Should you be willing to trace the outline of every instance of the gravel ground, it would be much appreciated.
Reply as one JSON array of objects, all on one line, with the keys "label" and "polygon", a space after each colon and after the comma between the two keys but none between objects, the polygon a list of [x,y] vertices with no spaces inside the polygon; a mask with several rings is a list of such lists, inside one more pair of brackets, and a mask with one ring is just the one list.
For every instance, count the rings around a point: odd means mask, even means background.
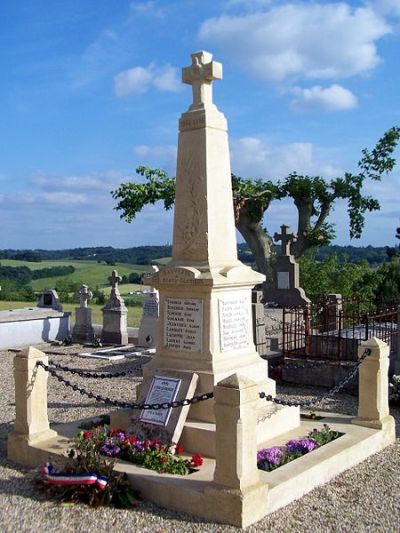
[{"label": "gravel ground", "polygon": [[[141,503],[137,509],[128,511],[105,508],[93,510],[85,506],[64,507],[45,500],[32,484],[28,471],[6,460],[6,441],[15,415],[12,367],[13,352],[0,352],[3,361],[2,392],[0,399],[0,529],[1,533],[50,531],[63,532],[95,532],[99,531],[136,532],[220,532],[238,531],[234,528],[197,520],[183,514],[173,513],[146,502]],[[400,532],[400,408],[394,408],[390,411],[397,421],[397,442],[354,468],[340,475],[328,484],[314,490],[303,498],[276,512],[246,530],[250,532],[266,531],[291,533],[298,532]],[[49,378],[49,417],[51,422],[58,423],[104,414],[107,409]],[[57,348],[46,345],[41,349],[56,352],[49,356],[56,362],[82,369],[114,372],[132,368],[138,362],[123,360],[114,362],[76,357],[77,347]],[[111,380],[89,380],[73,376],[73,381],[101,394],[119,399],[134,399],[134,384],[141,380],[133,376]],[[356,398],[346,394],[340,394],[323,405],[324,410],[356,414]],[[321,393],[321,389],[316,387],[284,386],[278,388],[279,395],[289,395],[305,399]]]}]

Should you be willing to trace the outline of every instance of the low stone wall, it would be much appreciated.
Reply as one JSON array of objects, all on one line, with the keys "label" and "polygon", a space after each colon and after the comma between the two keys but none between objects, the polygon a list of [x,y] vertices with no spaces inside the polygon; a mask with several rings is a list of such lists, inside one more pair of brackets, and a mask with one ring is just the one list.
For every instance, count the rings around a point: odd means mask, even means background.
[{"label": "low stone wall", "polygon": [[70,334],[70,313],[44,308],[25,308],[7,311],[0,311],[0,349],[6,349],[25,346],[32,344],[38,344],[44,342],[51,342],[57,340],[62,340]]},{"label": "low stone wall", "polygon": [[[286,382],[304,385],[316,385],[330,388],[334,386],[348,375],[355,363],[344,361],[343,362],[328,360],[306,360],[303,358],[291,358],[285,357],[285,362],[282,366],[278,376],[276,368],[274,376]],[[344,388],[349,392],[356,394],[358,389],[358,375]]]}]

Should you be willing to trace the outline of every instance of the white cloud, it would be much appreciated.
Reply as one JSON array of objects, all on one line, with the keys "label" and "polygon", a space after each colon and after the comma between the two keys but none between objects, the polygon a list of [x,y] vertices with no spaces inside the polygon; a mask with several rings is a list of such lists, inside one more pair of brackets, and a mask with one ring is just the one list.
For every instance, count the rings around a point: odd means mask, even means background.
[{"label": "white cloud", "polygon": [[138,66],[121,72],[116,75],[114,79],[114,88],[115,94],[119,97],[131,94],[139,94],[147,92],[152,86],[161,91],[174,92],[178,92],[182,90],[180,81],[178,77],[178,69],[169,65],[158,67],[153,63],[145,67]]},{"label": "white cloud", "polygon": [[134,152],[140,160],[139,163],[142,164],[159,167],[166,171],[170,175],[174,175],[176,168],[176,162],[177,150],[175,145],[138,145],[134,147]]},{"label": "white cloud", "polygon": [[262,139],[255,137],[246,137],[238,139],[231,140],[231,150],[232,172],[243,177],[258,177],[264,179],[276,180],[282,178],[295,171],[300,174],[309,174],[314,175],[321,174],[329,178],[341,173],[340,169],[328,163],[320,161],[315,153],[315,149],[311,143],[292,143],[284,145],[275,146]]},{"label": "white cloud", "polygon": [[151,1],[139,2],[134,1],[130,3],[130,8],[133,13],[141,14],[145,14],[154,16],[158,18],[163,18],[164,14],[163,10],[159,7],[155,1],[149,0]]},{"label": "white cloud", "polygon": [[299,78],[312,79],[321,79],[344,78],[369,72],[380,62],[375,43],[392,30],[380,15],[370,7],[353,8],[345,3],[312,3],[279,4],[261,12],[234,16],[224,15],[206,20],[199,30],[199,39],[208,45],[219,46],[226,55],[233,61],[256,77],[275,82],[285,82]]},{"label": "white cloud", "polygon": [[150,67],[144,68],[139,66],[121,72],[116,75],[114,79],[114,86],[115,94],[120,97],[130,94],[139,94],[147,91],[153,79],[153,74]]},{"label": "white cloud", "polygon": [[322,108],[330,111],[337,110],[346,110],[351,109],[357,106],[357,98],[351,91],[337,84],[334,84],[329,87],[325,88],[318,85],[308,88],[294,88],[293,91],[295,97],[292,101],[292,106],[296,109],[300,110],[314,108]]},{"label": "white cloud", "polygon": [[78,176],[62,176],[50,175],[41,173],[33,177],[30,181],[33,186],[48,191],[64,189],[78,191],[87,190],[92,193],[96,191],[109,191],[114,187],[119,185],[126,177],[123,173],[113,170],[104,172],[103,174],[94,174]]},{"label": "white cloud", "polygon": [[41,193],[31,192],[30,192],[13,195],[11,201],[16,204],[46,204],[59,206],[64,205],[71,206],[76,205],[80,205],[89,203],[89,199],[85,194],[81,194],[65,192],[43,192]]},{"label": "white cloud", "polygon": [[388,17],[392,16],[396,17],[400,17],[400,4],[399,0],[370,0],[365,3],[377,12]]}]

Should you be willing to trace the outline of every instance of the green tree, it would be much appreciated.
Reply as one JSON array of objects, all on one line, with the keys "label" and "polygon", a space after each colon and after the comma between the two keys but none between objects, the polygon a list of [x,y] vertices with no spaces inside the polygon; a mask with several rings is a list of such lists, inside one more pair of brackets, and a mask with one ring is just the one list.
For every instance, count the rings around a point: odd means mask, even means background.
[{"label": "green tree", "polygon": [[391,304],[400,302],[400,259],[394,256],[391,261],[384,264],[376,271],[377,279],[377,284],[375,292],[375,300],[378,305]]},{"label": "green tree", "polygon": [[[242,235],[254,256],[259,271],[268,274],[272,252],[272,240],[263,223],[265,213],[273,200],[279,200],[286,197],[292,198],[298,213],[298,222],[297,227],[298,239],[294,252],[298,258],[303,256],[305,252],[317,246],[329,243],[335,235],[333,226],[329,221],[329,216],[337,200],[342,199],[347,201],[350,238],[359,238],[364,227],[365,213],[380,209],[379,201],[363,194],[363,186],[367,180],[380,181],[383,175],[391,172],[397,162],[392,156],[400,137],[400,128],[394,127],[385,133],[372,150],[364,149],[358,165],[358,173],[345,172],[344,176],[335,178],[329,181],[319,176],[305,176],[292,173],[285,179],[274,184],[271,180],[245,179],[232,174],[233,201],[236,227]],[[163,201],[165,209],[170,209],[174,203],[175,179],[170,177],[163,171],[142,166],[137,168],[137,173],[146,179],[144,183],[126,182],[112,192],[113,198],[117,200],[116,210],[120,212],[120,217],[128,222],[132,221],[145,205]]]},{"label": "green tree", "polygon": [[356,263],[350,263],[345,255],[341,257],[336,254],[333,254],[327,257],[321,262],[317,262],[313,254],[308,254],[300,259],[300,283],[307,295],[312,301],[316,301],[321,297],[329,293],[340,293],[344,297],[350,297],[358,293],[365,300],[370,302],[374,300],[378,282],[378,277],[376,273],[369,265],[367,261],[363,261]]}]

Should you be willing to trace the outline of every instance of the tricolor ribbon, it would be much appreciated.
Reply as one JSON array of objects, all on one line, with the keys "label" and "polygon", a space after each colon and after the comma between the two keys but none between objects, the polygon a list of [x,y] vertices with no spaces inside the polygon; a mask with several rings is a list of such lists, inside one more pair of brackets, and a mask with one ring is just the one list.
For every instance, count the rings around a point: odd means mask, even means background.
[{"label": "tricolor ribbon", "polygon": [[78,474],[71,474],[63,472],[55,472],[52,463],[46,463],[41,466],[40,471],[44,476],[48,483],[62,486],[81,485],[92,485],[97,484],[98,488],[104,489],[107,485],[109,479],[105,476],[99,476],[94,472]]}]

